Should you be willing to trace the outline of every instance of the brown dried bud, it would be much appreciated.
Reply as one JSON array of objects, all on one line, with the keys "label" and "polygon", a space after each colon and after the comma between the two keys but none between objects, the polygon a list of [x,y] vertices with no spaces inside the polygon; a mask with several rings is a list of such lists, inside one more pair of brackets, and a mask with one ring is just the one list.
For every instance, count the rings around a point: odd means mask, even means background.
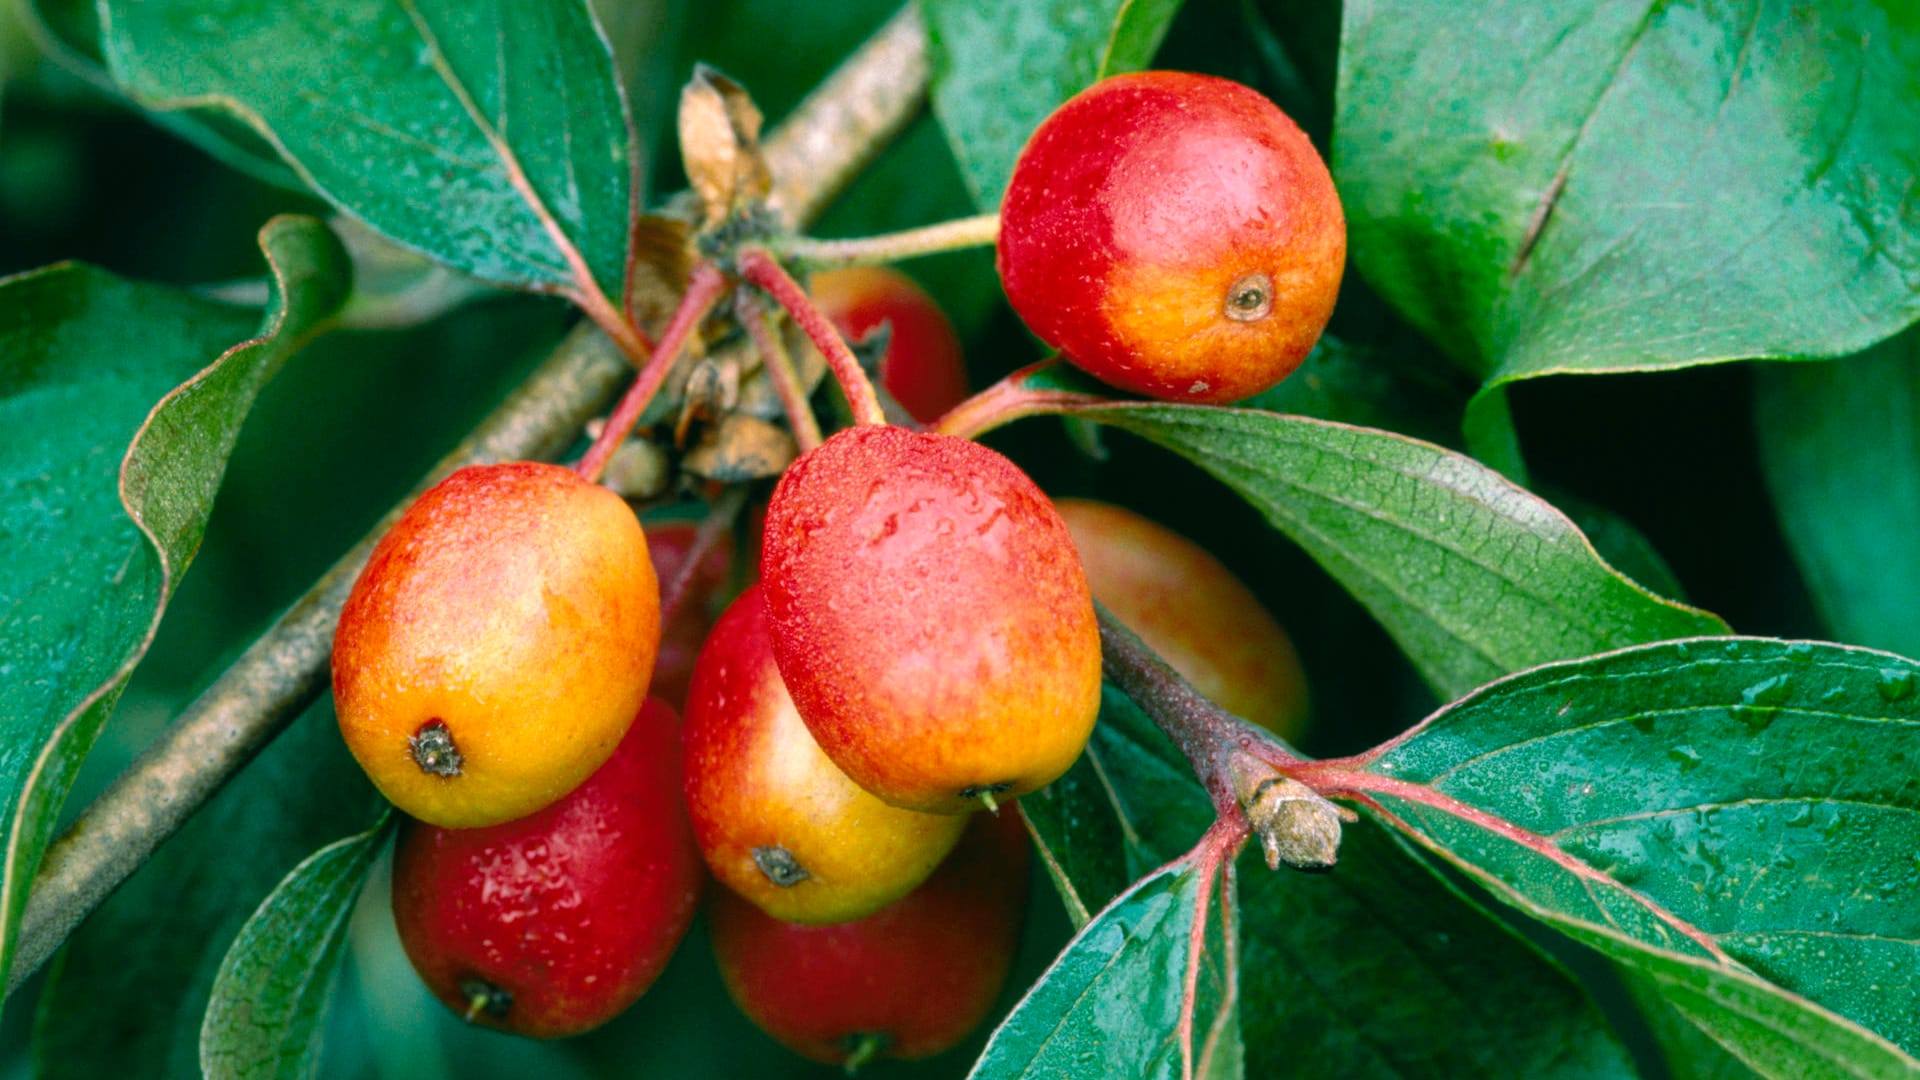
[{"label": "brown dried bud", "polygon": [[763,118],[744,89],[714,69],[699,64],[683,89],[677,118],[685,172],[702,203],[703,225],[708,228],[724,222],[739,205],[764,201],[772,188],[772,179],[758,142]]},{"label": "brown dried bud", "polygon": [[1235,794],[1263,848],[1269,868],[1277,870],[1282,863],[1303,870],[1324,870],[1336,864],[1344,814],[1338,807],[1301,782],[1285,777],[1271,766],[1250,755],[1236,754],[1230,768]]},{"label": "brown dried bud", "polygon": [[733,483],[778,476],[797,455],[797,445],[792,435],[783,428],[746,414],[736,412],[727,415],[717,424],[707,428],[699,444],[687,452],[682,463],[686,470],[707,479]]}]

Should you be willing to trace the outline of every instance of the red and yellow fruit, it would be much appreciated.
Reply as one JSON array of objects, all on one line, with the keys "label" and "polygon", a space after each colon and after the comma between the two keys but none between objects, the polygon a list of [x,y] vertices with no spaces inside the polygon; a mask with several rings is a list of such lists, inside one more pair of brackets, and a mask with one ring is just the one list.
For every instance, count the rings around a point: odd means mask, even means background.
[{"label": "red and yellow fruit", "polygon": [[965,817],[919,813],[890,807],[848,779],[817,746],[795,708],[778,671],[760,586],[744,592],[717,623],[696,665],[686,720],[688,806],[703,856],[718,880],[777,919],[814,924],[843,922],[863,917],[906,894],[932,873],[964,831]]},{"label": "red and yellow fruit", "polygon": [[873,424],[842,431],[792,464],[776,488],[767,517],[761,565],[779,670],[810,732],[835,764],[861,786],[896,807],[933,812],[964,812],[985,798],[1012,797],[1039,788],[1065,771],[1084,748],[1100,702],[1100,645],[1091,599],[1070,535],[1046,496],[1007,458],[970,441]]},{"label": "red and yellow fruit", "polygon": [[578,1034],[606,1022],[636,1000],[658,976],[686,931],[697,905],[704,874],[682,800],[678,717],[658,700],[648,700],[612,757],[573,793],[531,817],[483,829],[446,829],[409,822],[395,851],[392,904],[401,942],[417,971],[436,997],[474,1023],[542,1039]]},{"label": "red and yellow fruit", "polygon": [[808,290],[818,305],[850,341],[858,341],[885,325],[889,327],[889,344],[879,363],[880,384],[916,421],[929,424],[964,399],[968,392],[964,355],[957,333],[941,308],[918,284],[901,272],[886,267],[855,267],[818,272],[810,277]]},{"label": "red and yellow fruit", "polygon": [[347,744],[382,793],[415,818],[448,827],[488,826],[531,814],[574,789],[612,754],[644,699],[659,639],[658,590],[642,528],[621,498],[559,466],[524,462],[463,468],[419,498],[379,542],[344,606],[334,640],[332,678],[340,728]]},{"label": "red and yellow fruit", "polygon": [[1115,76],[1091,86],[1061,106],[1035,131],[1016,164],[1001,212],[997,267],[1010,302],[1032,331],[1085,371],[1118,387],[1168,401],[1231,402],[1266,389],[1293,371],[1309,352],[1331,314],[1344,267],[1345,218],[1326,166],[1301,130],[1264,96],[1240,84],[1208,76],[1160,71]]},{"label": "red and yellow fruit", "polygon": [[1308,717],[1308,695],[1303,669],[1288,635],[1239,579],[1206,550],[1178,534],[1125,508],[1089,500],[1060,498],[1055,505],[1074,538],[1094,597],[1211,700],[1285,738],[1298,738]]},{"label": "red and yellow fruit", "polygon": [[823,1063],[842,1064],[855,1054],[917,1059],[942,1052],[965,1038],[984,1019],[1004,983],[1016,944],[1027,893],[1028,849],[1017,814],[974,815],[971,827],[941,868],[914,892],[860,921],[831,926],[806,926],[780,922],[724,890],[716,890],[709,908],[713,943],[721,974],[734,1001],[756,1024],[794,1052]]}]

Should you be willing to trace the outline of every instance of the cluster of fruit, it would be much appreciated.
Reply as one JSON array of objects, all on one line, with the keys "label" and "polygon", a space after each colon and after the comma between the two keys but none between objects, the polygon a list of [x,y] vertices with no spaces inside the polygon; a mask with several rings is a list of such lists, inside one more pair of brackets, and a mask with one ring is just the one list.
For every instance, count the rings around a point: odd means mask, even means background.
[{"label": "cluster of fruit", "polygon": [[[544,1038],[585,1031],[625,1008],[656,978],[684,934],[710,870],[712,938],[727,985],[746,1013],[791,1048],[826,1062],[929,1055],[956,1043],[986,1015],[1008,971],[1026,895],[1028,851],[1016,813],[972,814],[1044,787],[1076,761],[1092,730],[1102,691],[1096,595],[1208,694],[1287,735],[1304,716],[1303,681],[1284,633],[1222,565],[1190,543],[1117,507],[1048,497],[1008,459],[967,439],[869,422],[841,430],[791,463],[772,492],[752,558],[759,576],[713,621],[734,557],[685,524],[644,531],[625,500],[568,468],[527,462],[463,469],[421,497],[379,543],[342,613],[333,651],[335,701],[344,738],[380,789],[409,816],[395,858],[393,905],[402,941],[427,985],[471,1021]],[[1304,358],[1332,306],[1344,240],[1330,182],[1308,142],[1264,97],[1222,80],[1158,73],[1108,80],[1074,99],[1039,129],[1017,168],[1003,215],[999,267],[1016,310],[1071,359],[1117,385],[1174,400],[1228,400],[1272,384]],[[851,338],[882,322],[892,327],[881,384],[922,423],[959,403],[966,390],[958,342],[933,301],[890,270],[815,274],[810,293]],[[687,583],[662,625],[660,578]]]}]

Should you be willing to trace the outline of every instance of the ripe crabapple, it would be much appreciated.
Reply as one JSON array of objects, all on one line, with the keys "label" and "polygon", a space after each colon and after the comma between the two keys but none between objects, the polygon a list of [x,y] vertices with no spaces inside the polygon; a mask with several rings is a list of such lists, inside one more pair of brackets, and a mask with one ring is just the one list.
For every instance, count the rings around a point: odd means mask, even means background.
[{"label": "ripe crabapple", "polygon": [[623,499],[559,466],[524,462],[462,468],[416,500],[378,543],[343,608],[333,644],[332,680],[340,727],[347,744],[381,792],[414,818],[449,827],[475,827],[513,820],[543,808],[575,788],[611,755],[644,699],[659,639],[658,589],[642,528]]},{"label": "ripe crabapple", "polygon": [[829,927],[782,923],[725,890],[716,888],[708,908],[716,960],[731,997],[757,1025],[794,1052],[823,1063],[844,1064],[857,1055],[917,1059],[940,1053],[964,1039],[990,1011],[1010,968],[1026,899],[1029,854],[1024,830],[1016,813],[974,816],[966,835],[934,875],[912,893],[862,920]]},{"label": "ripe crabapple", "polygon": [[690,925],[705,876],[682,801],[679,721],[669,706],[649,698],[612,757],[573,793],[530,817],[482,829],[446,829],[409,821],[395,852],[392,901],[401,943],[422,979],[440,1000],[475,1023],[538,1038],[564,1037],[595,1028],[625,1009],[653,983]]},{"label": "ripe crabapple", "polygon": [[1046,784],[1073,764],[1090,734],[1100,699],[1100,641],[1091,598],[1070,536],[1048,498],[1009,460],[975,442],[869,424],[842,431],[789,466],[768,506],[761,571],[778,666],[804,721],[827,756],[857,783],[893,806],[932,812],[961,812],[1000,796],[1014,797]]},{"label": "ripe crabapple", "polygon": [[1017,160],[1001,211],[997,264],[1008,299],[1031,330],[1080,368],[1117,387],[1169,401],[1228,402],[1265,390],[1293,371],[1307,355],[1330,316],[1344,268],[1344,214],[1326,167],[1304,133],[1270,101],[1249,87],[1211,76],[1159,71],[1110,77],[1072,97],[1039,126]]},{"label": "ripe crabapple", "polygon": [[772,636],[759,585],[745,591],[715,625],[695,668],[686,717],[687,801],[701,850],[716,878],[775,918],[804,923],[839,923],[862,917],[906,894],[932,873],[963,832],[966,817],[922,813],[890,807],[847,778],[816,745],[786,690],[774,659]]},{"label": "ripe crabapple", "polygon": [[1289,637],[1248,588],[1211,554],[1188,539],[1129,510],[1092,500],[1058,499],[1055,505],[1072,533],[1095,598],[1208,697],[1225,708],[1288,739],[1299,737],[1307,719],[1308,700],[1304,672]]}]

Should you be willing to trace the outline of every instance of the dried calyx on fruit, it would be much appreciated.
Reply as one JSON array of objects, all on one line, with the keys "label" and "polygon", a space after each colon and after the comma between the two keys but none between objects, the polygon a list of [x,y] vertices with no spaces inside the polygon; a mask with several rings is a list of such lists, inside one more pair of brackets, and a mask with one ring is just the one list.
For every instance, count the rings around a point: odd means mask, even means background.
[{"label": "dried calyx on fruit", "polygon": [[1293,371],[1310,351],[1332,312],[1346,254],[1344,215],[1325,164],[1301,130],[1263,95],[1227,79],[1173,72],[1145,72],[1104,79],[1063,104],[1035,131],[1016,164],[1002,209],[997,265],[1009,300],[1031,330],[1087,372],[1121,388],[1169,401],[1232,402],[1268,388]]},{"label": "dried calyx on fruit", "polygon": [[709,907],[713,944],[721,974],[733,999],[753,1021],[788,1048],[819,1062],[855,1066],[875,1056],[918,1060],[941,1052],[963,1040],[986,1016],[1008,974],[1026,901],[1029,854],[1023,825],[1015,812],[994,817],[978,815],[948,859],[921,887],[865,919],[832,926],[806,926],[780,922],[723,889],[716,889]]},{"label": "dried calyx on fruit", "polygon": [[1060,775],[1077,758],[1090,734],[1100,699],[1100,643],[1090,595],[1070,536],[1048,499],[1021,470],[996,452],[962,439],[872,424],[842,431],[792,464],[775,490],[766,519],[761,570],[778,665],[803,719],[820,746],[846,775],[891,805],[924,811],[956,812],[1034,790]]},{"label": "dried calyx on fruit", "polygon": [[612,754],[645,697],[659,638],[659,595],[645,536],[632,511],[619,497],[560,466],[523,462],[464,468],[418,498],[377,545],[343,608],[334,640],[332,674],[336,708],[346,743],[382,793],[414,818],[449,827],[477,827],[516,819],[548,805],[575,788]]},{"label": "dried calyx on fruit", "polygon": [[471,1022],[541,1039],[575,1035],[606,1022],[636,1000],[661,972],[691,922],[704,876],[682,800],[678,719],[666,704],[650,698],[611,758],[581,786],[557,803],[527,818],[482,829],[447,829],[409,822],[395,851],[392,900],[400,940],[420,976],[437,997]]},{"label": "dried calyx on fruit", "polygon": [[703,856],[719,881],[779,920],[808,923],[835,923],[863,917],[906,894],[928,876],[957,841],[967,819],[953,815],[925,814],[888,806],[847,778],[818,747],[795,708],[778,671],[760,586],[744,592],[716,624],[695,666],[686,719],[688,805]]}]

